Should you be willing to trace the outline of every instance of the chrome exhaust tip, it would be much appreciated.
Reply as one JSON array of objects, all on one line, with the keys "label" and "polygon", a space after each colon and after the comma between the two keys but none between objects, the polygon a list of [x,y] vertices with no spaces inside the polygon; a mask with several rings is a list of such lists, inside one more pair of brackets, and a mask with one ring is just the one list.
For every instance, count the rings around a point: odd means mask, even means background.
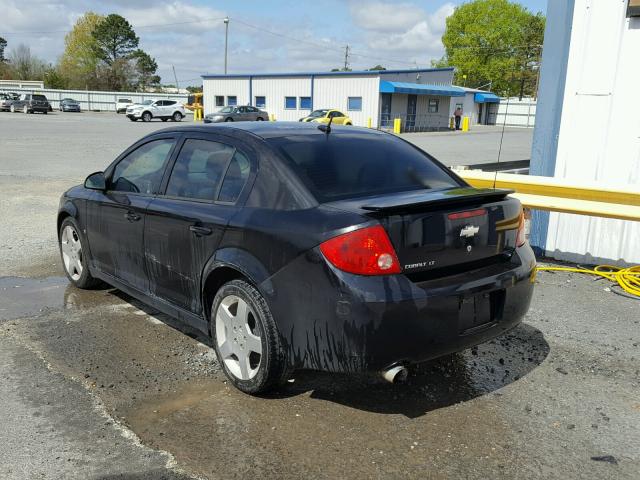
[{"label": "chrome exhaust tip", "polygon": [[400,383],[406,381],[408,374],[408,370],[404,366],[400,365],[395,365],[381,372],[382,377],[387,381],[391,383]]}]

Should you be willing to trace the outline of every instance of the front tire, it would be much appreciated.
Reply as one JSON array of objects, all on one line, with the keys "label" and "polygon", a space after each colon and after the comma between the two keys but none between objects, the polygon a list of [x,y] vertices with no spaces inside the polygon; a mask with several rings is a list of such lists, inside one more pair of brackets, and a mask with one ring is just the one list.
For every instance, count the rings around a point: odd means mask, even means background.
[{"label": "front tire", "polygon": [[215,350],[220,364],[225,374],[235,387],[248,394],[256,394],[264,392],[284,382],[289,371],[289,363],[274,320],[265,300],[257,289],[244,280],[233,280],[223,285],[217,293],[212,303],[210,326]]},{"label": "front tire", "polygon": [[229,117],[225,119],[225,122],[233,122],[233,119],[230,117]]},{"label": "front tire", "polygon": [[176,122],[181,122],[183,117],[181,113],[179,112],[175,112],[172,117],[173,121]]},{"label": "front tire", "polygon": [[70,282],[75,286],[82,289],[89,289],[97,286],[100,282],[91,275],[88,268],[89,258],[85,240],[77,223],[72,217],[68,217],[62,222],[59,233],[59,244],[63,268]]},{"label": "front tire", "polygon": [[144,112],[141,117],[144,123],[145,122],[150,122],[152,118],[152,117],[151,113],[147,112]]}]

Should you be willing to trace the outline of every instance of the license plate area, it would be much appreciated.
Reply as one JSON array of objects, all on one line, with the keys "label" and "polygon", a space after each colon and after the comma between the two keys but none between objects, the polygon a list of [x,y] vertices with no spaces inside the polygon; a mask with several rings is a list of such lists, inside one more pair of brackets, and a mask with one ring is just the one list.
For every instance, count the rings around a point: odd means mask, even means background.
[{"label": "license plate area", "polygon": [[469,334],[489,327],[501,319],[504,307],[505,293],[504,289],[472,295],[464,296],[460,298],[459,303],[458,330],[461,335]]}]

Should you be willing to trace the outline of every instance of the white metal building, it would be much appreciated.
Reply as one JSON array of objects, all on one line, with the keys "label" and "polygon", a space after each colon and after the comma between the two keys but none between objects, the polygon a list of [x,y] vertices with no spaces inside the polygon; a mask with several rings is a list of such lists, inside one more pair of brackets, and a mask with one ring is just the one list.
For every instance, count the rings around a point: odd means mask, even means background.
[{"label": "white metal building", "polygon": [[[549,0],[536,123],[532,149],[531,174],[561,178],[568,182],[619,189],[640,190],[640,32],[640,16],[633,17],[634,12],[627,0]],[[565,214],[536,212],[532,224],[531,243],[555,258],[580,262],[620,261],[630,263],[640,263],[640,222],[623,221]]]},{"label": "white metal building", "polygon": [[306,116],[314,109],[329,108],[340,110],[353,120],[354,125],[367,126],[369,118],[373,127],[390,127],[394,118],[402,118],[403,131],[448,129],[450,118],[458,103],[462,104],[474,123],[479,118],[477,105],[499,101],[498,97],[488,92],[462,88],[452,85],[454,68],[429,69],[335,72],[230,74],[226,75],[203,75],[203,86],[205,114],[213,112],[226,105],[252,105],[267,111],[279,120],[294,121]]}]

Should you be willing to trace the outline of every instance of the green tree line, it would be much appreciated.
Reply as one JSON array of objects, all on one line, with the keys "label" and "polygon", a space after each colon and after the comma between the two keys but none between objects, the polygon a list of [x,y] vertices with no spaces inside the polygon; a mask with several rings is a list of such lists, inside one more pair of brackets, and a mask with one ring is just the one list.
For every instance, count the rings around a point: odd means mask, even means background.
[{"label": "green tree line", "polygon": [[130,23],[122,16],[115,14],[104,16],[92,12],[88,12],[79,18],[72,29],[65,37],[65,50],[55,65],[48,64],[32,54],[28,46],[20,44],[10,50],[9,54],[5,56],[7,41],[0,37],[0,79],[43,80],[47,88],[106,90],[120,91],[132,89],[145,90],[160,85],[160,77],[156,74],[158,66],[155,59],[139,48],[139,39]]}]

